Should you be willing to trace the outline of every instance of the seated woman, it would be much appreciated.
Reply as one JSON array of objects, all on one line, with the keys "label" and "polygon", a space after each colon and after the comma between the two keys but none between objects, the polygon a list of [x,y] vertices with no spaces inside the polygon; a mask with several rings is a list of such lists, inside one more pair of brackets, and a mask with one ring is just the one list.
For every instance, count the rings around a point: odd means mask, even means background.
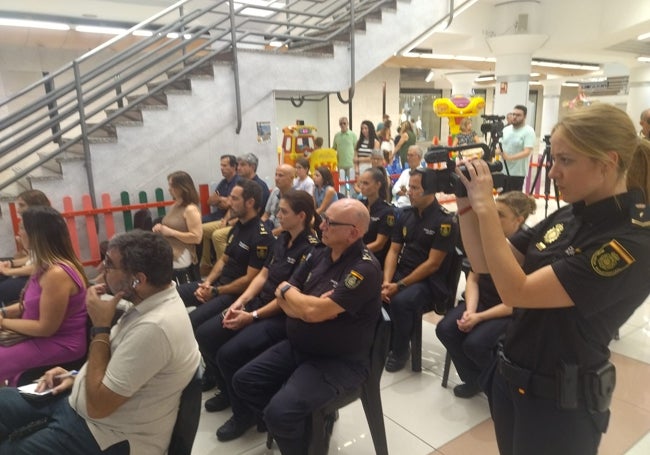
[{"label": "seated woman", "polygon": [[315,185],[314,192],[314,196],[316,212],[319,215],[325,212],[329,205],[338,199],[338,195],[333,185],[334,185],[332,174],[328,168],[324,166],[319,166],[314,173],[314,181]]},{"label": "seated woman", "polygon": [[87,348],[85,299],[87,282],[83,267],[74,253],[66,224],[60,213],[50,207],[32,207],[24,212],[20,230],[20,237],[25,247],[30,250],[33,260],[34,272],[30,277],[20,302],[0,309],[0,329],[12,331],[30,337],[10,347],[0,347],[0,382],[15,385],[20,374],[29,368],[69,362],[79,359],[85,355]]},{"label": "seated woman", "polygon": [[383,269],[385,256],[390,246],[391,231],[395,223],[395,217],[393,208],[385,199],[387,191],[386,175],[382,173],[380,168],[373,167],[363,172],[359,179],[359,187],[362,195],[366,198],[363,202],[369,210],[370,214],[370,224],[368,230],[364,236],[363,240],[369,250],[374,253]]},{"label": "seated woman", "polygon": [[298,158],[295,165],[296,175],[293,181],[293,189],[306,191],[308,193],[312,196],[314,195],[314,181],[309,175],[310,166],[308,158]]},{"label": "seated woman", "polygon": [[[16,302],[19,298],[21,290],[23,289],[34,269],[28,253],[19,237],[16,238],[18,248],[17,252],[11,260],[0,261],[0,304],[5,305]],[[29,207],[38,206],[51,206],[50,202],[44,193],[39,190],[27,190],[18,195],[15,204],[17,214],[20,218],[23,212]]]},{"label": "seated woman", "polygon": [[[504,331],[511,318],[512,308],[503,304],[489,274],[480,274],[470,271],[467,280],[465,292],[465,301],[449,311],[436,327],[436,334],[449,353],[463,384],[454,387],[454,394],[461,398],[469,398],[480,392],[478,381],[480,373],[489,366],[492,360],[492,352],[499,337]],[[534,199],[521,192],[507,192],[497,197],[496,204],[502,229],[507,238],[522,228],[526,218],[536,210],[536,204]]]},{"label": "seated woman", "polygon": [[169,242],[172,247],[174,256],[173,268],[177,270],[186,268],[197,263],[197,257],[195,247],[202,239],[202,231],[201,214],[198,207],[199,199],[197,191],[191,176],[183,171],[176,171],[168,176],[169,191],[175,202],[161,221],[153,226],[152,231],[162,234]]}]

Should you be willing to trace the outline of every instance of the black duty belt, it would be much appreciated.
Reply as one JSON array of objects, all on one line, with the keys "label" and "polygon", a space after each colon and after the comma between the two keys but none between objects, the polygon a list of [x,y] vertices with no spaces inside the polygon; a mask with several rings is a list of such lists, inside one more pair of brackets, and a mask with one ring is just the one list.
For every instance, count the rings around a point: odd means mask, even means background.
[{"label": "black duty belt", "polygon": [[555,378],[547,376],[540,375],[530,370],[520,367],[509,360],[500,348],[498,351],[498,371],[505,380],[517,389],[518,393],[522,395],[528,395],[540,398],[553,399],[557,398],[557,387]]}]

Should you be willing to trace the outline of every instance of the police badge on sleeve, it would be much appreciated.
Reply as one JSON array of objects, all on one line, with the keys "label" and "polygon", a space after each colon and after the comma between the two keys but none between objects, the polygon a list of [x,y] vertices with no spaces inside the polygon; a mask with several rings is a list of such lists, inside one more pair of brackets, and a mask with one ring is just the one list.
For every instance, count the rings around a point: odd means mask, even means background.
[{"label": "police badge on sleeve", "polygon": [[591,258],[591,265],[593,270],[599,275],[606,277],[611,277],[618,274],[635,262],[634,258],[617,240],[612,240],[594,252]]},{"label": "police badge on sleeve", "polygon": [[359,284],[363,281],[364,277],[358,272],[354,270],[352,270],[347,276],[344,281],[344,284],[346,288],[350,289],[354,289],[359,286]]}]

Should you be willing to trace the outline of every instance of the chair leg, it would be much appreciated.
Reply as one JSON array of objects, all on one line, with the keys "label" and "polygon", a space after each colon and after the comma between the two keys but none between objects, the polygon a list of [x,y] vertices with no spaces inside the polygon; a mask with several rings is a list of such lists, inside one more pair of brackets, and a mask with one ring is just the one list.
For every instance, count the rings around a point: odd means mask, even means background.
[{"label": "chair leg", "polygon": [[441,382],[442,387],[447,388],[448,380],[450,371],[451,359],[449,352],[447,350],[446,354],[444,368],[443,374],[442,383]]},{"label": "chair leg", "polygon": [[413,372],[421,372],[422,354],[422,313],[417,311],[414,316],[413,327],[413,331],[411,337],[411,368]]},{"label": "chair leg", "polygon": [[368,384],[362,388],[361,399],[376,453],[378,455],[388,455],[388,451],[383,411],[380,393],[379,384]]}]

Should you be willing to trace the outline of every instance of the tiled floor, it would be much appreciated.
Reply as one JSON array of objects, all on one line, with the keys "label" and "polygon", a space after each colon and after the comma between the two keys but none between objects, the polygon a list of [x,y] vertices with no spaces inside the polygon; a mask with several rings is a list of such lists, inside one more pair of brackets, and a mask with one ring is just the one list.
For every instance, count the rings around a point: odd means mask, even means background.
[{"label": "tiled floor", "polygon": [[[389,452],[398,455],[467,455],[471,454],[492,455],[498,454],[486,398],[482,395],[467,400],[454,397],[452,389],[459,379],[452,367],[449,388],[445,389],[440,386],[445,352],[435,335],[436,315],[428,314],[423,323],[423,372],[414,373],[407,369],[397,373],[384,373],[382,379],[382,397]],[[599,455],[645,455],[650,453],[650,358],[650,297],[621,328],[620,340],[611,342],[612,359],[617,369],[617,384],[612,407],[612,419],[600,447]],[[278,449],[267,450],[265,446],[266,435],[252,429],[240,439],[226,443],[217,442],[215,431],[231,415],[228,410],[211,414],[203,412],[193,452],[194,455],[239,454],[258,455],[279,453]],[[374,450],[360,402],[357,401],[340,411],[340,418],[335,425],[329,453],[372,455]],[[543,204],[540,211],[537,217],[543,216]],[[210,398],[211,393],[205,393],[204,399]]]}]

